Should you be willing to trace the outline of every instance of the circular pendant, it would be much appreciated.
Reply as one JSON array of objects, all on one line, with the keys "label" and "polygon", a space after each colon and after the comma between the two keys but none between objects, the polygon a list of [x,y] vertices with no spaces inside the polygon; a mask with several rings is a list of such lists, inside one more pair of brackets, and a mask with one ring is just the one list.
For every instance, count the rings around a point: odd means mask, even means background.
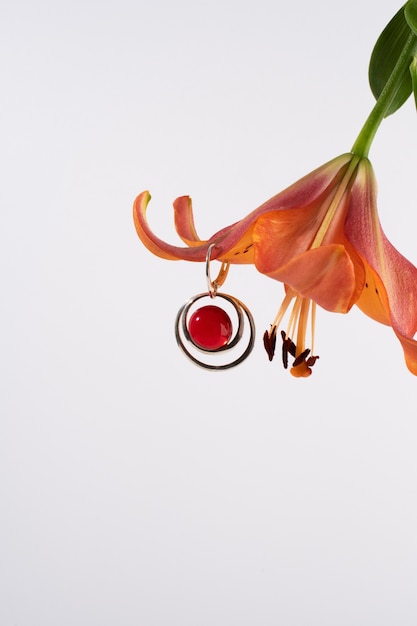
[{"label": "circular pendant", "polygon": [[[248,357],[254,346],[255,330],[252,314],[240,300],[224,293],[217,293],[214,299],[209,293],[202,293],[191,298],[178,312],[175,325],[175,334],[178,345],[186,355],[190,359],[196,364],[206,369],[219,370],[231,368],[239,364]],[[201,306],[203,299],[207,299],[211,302],[221,299],[224,308],[212,304]]]}]

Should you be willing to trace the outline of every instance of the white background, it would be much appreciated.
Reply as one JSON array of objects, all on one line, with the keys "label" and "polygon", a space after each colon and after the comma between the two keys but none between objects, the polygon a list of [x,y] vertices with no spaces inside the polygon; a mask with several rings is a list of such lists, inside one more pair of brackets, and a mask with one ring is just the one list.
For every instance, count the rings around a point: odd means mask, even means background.
[{"label": "white background", "polygon": [[[361,626],[414,626],[417,622],[417,381],[406,368],[400,346],[391,329],[376,324],[355,309],[345,317],[318,311],[315,349],[321,357],[310,380],[295,380],[275,361],[269,364],[260,339],[274,317],[284,292],[281,285],[258,274],[253,267],[231,267],[226,291],[242,299],[251,308],[257,324],[257,345],[250,359],[233,371],[214,374],[195,367],[178,351],[172,329],[176,313],[185,299],[205,289],[204,265],[165,261],[152,256],[136,238],[130,209],[137,193],[150,189],[149,221],[159,236],[176,244],[171,203],[184,193],[193,197],[197,229],[203,238],[241,217],[304,174],[350,148],[374,102],[367,84],[368,60],[377,35],[400,6],[392,0],[310,1],[153,0],[8,1],[1,6],[1,220],[0,621],[1,626]],[[370,154],[378,177],[380,214],[387,235],[404,254],[417,264],[415,187],[417,120],[412,99],[382,126]]]}]

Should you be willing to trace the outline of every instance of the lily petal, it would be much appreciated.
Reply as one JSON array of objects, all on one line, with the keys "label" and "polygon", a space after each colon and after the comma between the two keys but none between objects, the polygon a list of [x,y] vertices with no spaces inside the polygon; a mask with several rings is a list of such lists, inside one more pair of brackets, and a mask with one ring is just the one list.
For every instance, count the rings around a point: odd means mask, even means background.
[{"label": "lily petal", "polygon": [[174,202],[174,213],[175,227],[177,232],[180,237],[189,247],[197,244],[201,244],[201,240],[198,236],[195,228],[192,207],[192,202],[190,196],[184,196],[177,198]]},{"label": "lily petal", "polygon": [[[185,248],[168,244],[156,236],[150,228],[146,218],[146,212],[147,206],[151,197],[148,191],[144,191],[136,199],[133,206],[133,214],[136,231],[143,244],[154,254],[159,257],[170,260],[177,260],[182,259],[192,261],[204,261],[206,257],[208,247],[207,243],[202,242],[196,247],[189,247]],[[184,226],[183,233],[192,231],[186,231]]]},{"label": "lily petal", "polygon": [[417,268],[398,252],[385,236],[379,220],[376,208],[377,189],[372,167],[368,160],[364,159],[360,163],[356,181],[350,193],[350,205],[345,227],[346,236],[360,255],[368,264],[368,278],[374,283],[370,288],[368,279],[368,288],[357,304],[369,316],[380,321],[380,311],[384,310],[386,315],[385,323],[389,323],[399,335],[412,338],[417,330]]},{"label": "lily petal", "polygon": [[143,192],[136,198],[133,208],[134,222],[138,236],[147,248],[156,255],[165,259],[174,260],[180,259],[192,261],[204,261],[206,257],[208,246],[212,244],[217,245],[212,254],[212,258],[237,264],[254,262],[253,245],[253,227],[257,219],[265,213],[289,209],[293,210],[311,206],[320,199],[329,187],[343,175],[346,167],[352,158],[352,154],[344,154],[318,168],[266,202],[243,219],[219,231],[208,240],[199,240],[194,224],[191,201],[189,197],[185,196],[179,198],[174,202],[175,222],[178,234],[187,245],[187,247],[174,246],[165,242],[156,236],[150,228],[146,218],[146,210],[151,196],[148,191]]},{"label": "lily petal", "polygon": [[257,268],[265,274],[286,284],[303,297],[311,299],[323,308],[330,311],[345,313],[351,308],[354,303],[356,290],[357,277],[354,263],[343,245],[337,244],[332,244],[309,250],[294,258],[286,264],[274,270],[266,272],[261,264],[259,268],[259,258],[256,259]]}]

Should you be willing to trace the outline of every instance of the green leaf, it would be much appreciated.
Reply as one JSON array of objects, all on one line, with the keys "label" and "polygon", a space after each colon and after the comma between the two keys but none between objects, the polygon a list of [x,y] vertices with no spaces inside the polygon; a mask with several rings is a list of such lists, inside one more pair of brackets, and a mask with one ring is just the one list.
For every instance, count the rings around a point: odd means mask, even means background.
[{"label": "green leaf", "polygon": [[406,3],[404,12],[406,21],[415,34],[417,34],[417,0],[410,0]]},{"label": "green leaf", "polygon": [[417,59],[414,57],[410,65],[410,72],[412,81],[412,85],[413,89],[416,106],[417,109]]},{"label": "green leaf", "polygon": [[[402,52],[411,32],[410,27],[405,16],[405,5],[395,15],[385,28],[379,37],[372,52],[369,68],[369,81],[372,92],[376,99],[378,99],[386,84]],[[386,113],[385,117],[393,113],[400,108],[412,93],[412,82],[410,73],[407,67],[404,71],[403,75],[400,80],[397,92]],[[414,0],[412,5],[417,5]],[[410,55],[410,64],[412,58]]]}]

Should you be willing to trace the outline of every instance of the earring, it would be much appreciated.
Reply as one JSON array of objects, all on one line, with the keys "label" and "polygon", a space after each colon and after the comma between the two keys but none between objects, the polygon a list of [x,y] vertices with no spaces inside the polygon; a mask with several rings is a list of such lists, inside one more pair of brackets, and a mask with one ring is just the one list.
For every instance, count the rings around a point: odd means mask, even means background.
[{"label": "earring", "polygon": [[[209,292],[196,295],[191,298],[182,306],[177,315],[175,325],[175,334],[178,345],[188,358],[197,365],[210,370],[222,370],[231,368],[243,362],[250,354],[254,346],[255,332],[254,320],[250,311],[240,300],[227,294],[218,292],[218,288],[224,283],[229,270],[230,262],[223,262],[217,277],[213,282],[210,273],[210,260],[211,252],[215,244],[211,244],[208,249],[206,259],[206,278]],[[208,304],[200,306],[207,297],[211,301],[215,300],[217,304]],[[217,306],[218,299],[222,300],[223,307]],[[232,356],[226,355],[230,351],[235,351]],[[243,347],[237,345],[244,339]]]}]

